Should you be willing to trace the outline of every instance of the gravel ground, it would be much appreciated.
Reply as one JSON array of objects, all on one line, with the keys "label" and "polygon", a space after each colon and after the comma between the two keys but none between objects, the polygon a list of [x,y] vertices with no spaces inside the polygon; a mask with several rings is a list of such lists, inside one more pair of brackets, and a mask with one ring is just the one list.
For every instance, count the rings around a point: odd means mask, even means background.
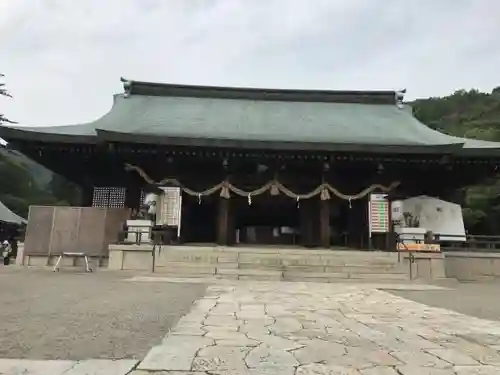
[{"label": "gravel ground", "polygon": [[421,291],[388,291],[395,295],[403,297],[417,302],[436,307],[444,308],[468,315],[491,320],[500,320],[500,283],[464,283],[455,285],[449,290]]},{"label": "gravel ground", "polygon": [[101,271],[94,274],[76,273],[72,271],[54,273],[43,270],[31,270],[0,266],[0,358],[61,359],[78,360],[92,358],[133,358],[142,359],[151,347],[159,343],[171,326],[175,325],[179,318],[190,310],[192,302],[204,294],[206,286],[201,284],[161,283],[136,283],[123,280],[134,275],[118,272]]}]

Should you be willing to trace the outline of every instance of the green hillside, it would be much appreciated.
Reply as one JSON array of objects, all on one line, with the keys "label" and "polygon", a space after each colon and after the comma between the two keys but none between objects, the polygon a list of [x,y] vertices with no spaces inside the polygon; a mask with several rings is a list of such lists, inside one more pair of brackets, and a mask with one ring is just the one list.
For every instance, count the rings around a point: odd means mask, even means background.
[{"label": "green hillside", "polygon": [[[452,135],[484,140],[500,141],[500,87],[496,87],[491,93],[483,93],[476,90],[460,90],[451,95],[440,98],[419,99],[411,103],[416,117],[433,129]],[[500,234],[500,177],[486,181],[482,185],[467,188],[466,201],[464,209],[464,218],[466,222],[466,226],[470,233],[479,234]]]},{"label": "green hillside", "polygon": [[4,203],[7,207],[20,216],[27,218],[29,207],[31,205],[57,205],[78,204],[79,196],[79,190],[75,185],[70,183],[58,175],[53,173],[42,166],[32,161],[16,151],[7,149],[9,147],[0,146],[0,176],[2,176],[2,181],[0,184],[0,201]]},{"label": "green hillside", "polygon": [[4,146],[0,146],[0,158],[7,158],[13,163],[29,172],[33,178],[34,182],[41,188],[46,188],[50,182],[52,178],[53,173],[49,170],[33,161],[17,151]]}]

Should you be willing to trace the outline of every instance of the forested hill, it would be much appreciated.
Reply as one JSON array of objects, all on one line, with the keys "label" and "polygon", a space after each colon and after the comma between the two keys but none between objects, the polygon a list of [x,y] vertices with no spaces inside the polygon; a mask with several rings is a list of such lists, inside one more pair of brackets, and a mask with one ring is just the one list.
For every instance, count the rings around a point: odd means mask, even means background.
[{"label": "forested hill", "polygon": [[414,115],[425,124],[432,128],[451,135],[487,140],[500,141],[500,87],[498,87],[490,93],[483,93],[476,90],[464,91],[466,90],[460,90],[449,96],[438,98],[420,99],[410,103],[413,107]]},{"label": "forested hill", "polygon": [[[426,125],[441,132],[451,135],[500,142],[500,87],[496,87],[491,93],[485,93],[474,90],[460,90],[451,95],[440,98],[419,99],[411,103],[414,115]],[[464,217],[469,233],[480,234],[500,234],[500,176],[480,185],[467,188],[466,200],[464,210]]]},{"label": "forested hill", "polygon": [[55,174],[16,151],[4,146],[0,146],[0,174],[1,178],[0,189],[0,201],[3,203],[11,210],[22,217],[27,218],[30,205],[57,205],[78,204],[80,191],[74,184],[70,183],[60,176]]}]

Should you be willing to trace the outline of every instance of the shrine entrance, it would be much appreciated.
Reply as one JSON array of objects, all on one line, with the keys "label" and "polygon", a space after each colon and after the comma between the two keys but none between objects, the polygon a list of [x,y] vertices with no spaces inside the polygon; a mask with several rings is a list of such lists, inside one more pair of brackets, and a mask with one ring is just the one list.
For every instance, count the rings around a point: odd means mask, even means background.
[{"label": "shrine entrance", "polygon": [[294,245],[300,242],[299,219],[299,211],[295,201],[285,196],[271,196],[267,194],[253,198],[249,204],[248,198],[239,197],[235,198],[231,198],[231,203],[234,214],[234,222],[236,230],[236,242],[244,244],[262,244],[285,245]]},{"label": "shrine entrance", "polygon": [[182,208],[181,241],[185,243],[215,243],[217,235],[217,228],[218,196],[210,196],[204,197],[202,201],[198,201],[198,199],[184,194]]}]

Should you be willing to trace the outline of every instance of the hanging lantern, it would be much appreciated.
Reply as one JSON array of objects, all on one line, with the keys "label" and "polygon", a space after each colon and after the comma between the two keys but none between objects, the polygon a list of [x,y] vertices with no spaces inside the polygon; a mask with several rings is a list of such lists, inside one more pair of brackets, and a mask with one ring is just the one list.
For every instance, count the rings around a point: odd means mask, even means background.
[{"label": "hanging lantern", "polygon": [[248,205],[251,206],[252,204],[251,194],[248,194]]},{"label": "hanging lantern", "polygon": [[300,198],[298,195],[296,199],[297,204],[297,208],[301,207],[300,206]]},{"label": "hanging lantern", "polygon": [[201,205],[201,193],[198,193],[198,204]]},{"label": "hanging lantern", "polygon": [[352,206],[351,197],[348,198],[349,207],[351,210]]}]

